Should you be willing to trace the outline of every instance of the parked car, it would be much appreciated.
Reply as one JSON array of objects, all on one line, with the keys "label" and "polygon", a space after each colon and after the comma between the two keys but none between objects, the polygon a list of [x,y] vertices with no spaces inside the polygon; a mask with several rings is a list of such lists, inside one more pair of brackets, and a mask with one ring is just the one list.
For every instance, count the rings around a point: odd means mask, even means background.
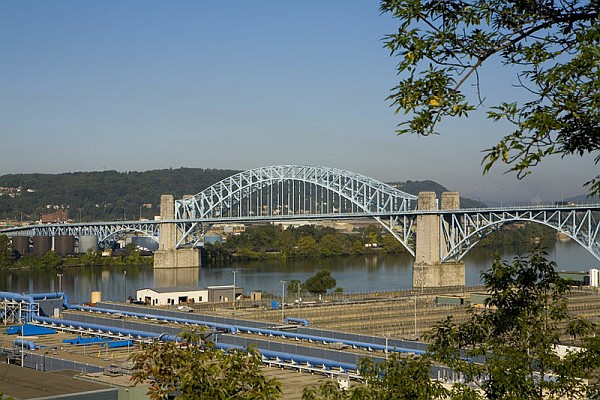
[{"label": "parked car", "polygon": [[179,306],[178,305],[177,310],[184,312],[194,312],[194,309],[188,306],[182,305],[184,306]]}]

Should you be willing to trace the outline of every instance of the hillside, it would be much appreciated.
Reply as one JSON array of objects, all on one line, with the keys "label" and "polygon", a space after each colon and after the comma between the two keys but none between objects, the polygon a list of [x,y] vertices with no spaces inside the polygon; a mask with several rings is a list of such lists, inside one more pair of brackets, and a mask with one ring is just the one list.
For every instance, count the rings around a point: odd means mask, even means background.
[{"label": "hillside", "polygon": [[160,195],[165,194],[173,194],[177,199],[187,194],[195,194],[214,183],[238,172],[233,170],[204,169],[196,168],[180,168],[133,172],[104,171],[100,172],[81,172],[57,174],[21,174],[0,176],[0,219],[31,220],[39,220],[41,215],[63,208],[68,208],[70,219],[80,221],[128,219],[149,218],[159,214]]},{"label": "hillside", "polygon": [[[51,213],[61,209],[68,209],[69,218],[75,221],[114,220],[146,218],[150,219],[159,214],[158,206],[161,194],[173,194],[177,199],[187,194],[196,194],[212,184],[238,172],[233,170],[190,168],[180,168],[133,172],[102,171],[98,172],[82,172],[55,174],[16,174],[0,176],[0,219],[7,219],[27,221],[39,220],[43,214]],[[438,195],[448,190],[434,181],[409,181],[391,183],[402,190],[415,195],[420,191],[435,191]],[[484,205],[461,197],[461,207],[475,207]]]},{"label": "hillside", "polygon": [[[436,182],[430,180],[420,181],[411,181],[409,180],[405,182],[393,182],[389,184],[403,191],[417,196],[419,192],[427,191],[431,191],[435,192],[438,199],[440,198],[442,192],[451,191]],[[461,208],[479,208],[486,207],[486,204],[467,198],[460,196],[460,204]]]}]

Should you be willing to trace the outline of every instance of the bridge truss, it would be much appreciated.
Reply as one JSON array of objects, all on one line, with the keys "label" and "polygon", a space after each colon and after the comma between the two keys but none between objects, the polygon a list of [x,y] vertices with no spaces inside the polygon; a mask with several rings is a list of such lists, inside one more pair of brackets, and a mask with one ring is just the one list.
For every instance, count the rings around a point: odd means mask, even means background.
[{"label": "bridge truss", "polygon": [[573,239],[600,261],[600,205],[554,206],[460,210],[416,210],[417,197],[360,174],[333,168],[291,165],[281,165],[253,169],[239,173],[218,182],[194,196],[174,201],[174,219],[158,221],[124,221],[70,224],[39,225],[6,229],[0,232],[8,235],[45,236],[73,235],[77,237],[94,234],[104,246],[127,234],[146,236],[158,241],[160,223],[174,224],[176,228],[176,248],[200,246],[209,227],[217,223],[253,223],[258,222],[374,219],[403,244],[410,254],[415,256],[415,228],[417,215],[434,214],[440,216],[440,260],[445,261],[459,261],[483,238],[506,224],[522,221],[542,224],[551,227]]},{"label": "bridge truss", "polygon": [[408,249],[405,234],[397,235],[395,228],[377,216],[409,212],[415,208],[417,197],[394,188],[384,183],[359,174],[334,168],[292,165],[280,165],[258,168],[242,172],[227,178],[213,185],[192,197],[175,201],[175,208],[178,236],[177,247],[197,246],[201,240],[208,221],[221,220],[253,221],[262,220],[342,219],[371,217],[375,218],[401,241]]},{"label": "bridge truss", "polygon": [[37,236],[49,236],[51,237],[68,235],[77,237],[86,236],[96,236],[100,244],[104,247],[110,247],[111,242],[115,242],[127,234],[133,234],[148,237],[158,242],[159,221],[116,221],[113,222],[72,223],[48,224],[25,226],[13,228],[5,229],[1,233],[13,236],[19,235],[32,237]]},{"label": "bridge truss", "polygon": [[440,251],[442,261],[461,260],[467,252],[482,239],[498,229],[503,225],[521,221],[537,223],[548,226],[566,235],[578,243],[591,253],[594,257],[600,260],[600,205],[581,205],[564,207],[548,206],[476,210],[440,211],[440,227],[444,239]]}]

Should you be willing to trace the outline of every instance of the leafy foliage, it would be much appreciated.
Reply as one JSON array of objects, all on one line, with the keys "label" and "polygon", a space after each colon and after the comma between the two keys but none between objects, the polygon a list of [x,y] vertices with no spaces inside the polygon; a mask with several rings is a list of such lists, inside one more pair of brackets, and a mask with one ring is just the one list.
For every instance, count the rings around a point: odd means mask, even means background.
[{"label": "leafy foliage", "polygon": [[[278,255],[282,258],[307,257],[326,257],[361,254],[370,251],[393,253],[399,253],[404,251],[403,246],[391,235],[385,235],[381,233],[382,228],[376,225],[362,228],[351,235],[328,227],[314,226],[307,225],[298,227],[290,227],[285,229],[280,226],[265,224],[251,227],[241,234],[228,237],[221,250],[228,252],[238,258],[245,259],[258,259],[264,257],[269,253]],[[384,246],[366,249],[364,245],[373,243]],[[227,255],[222,255],[222,259],[227,259]]]},{"label": "leafy foliage", "polygon": [[[497,258],[489,271],[481,274],[489,294],[485,309],[470,309],[467,322],[457,323],[450,317],[440,322],[428,336],[430,344],[426,355],[418,358],[394,355],[384,363],[375,363],[363,358],[359,367],[365,382],[346,391],[329,381],[305,390],[303,398],[307,400],[350,399],[434,399],[457,400],[509,399],[532,400],[574,398],[597,398],[600,393],[595,387],[587,385],[586,378],[593,378],[600,365],[600,341],[595,324],[572,317],[567,312],[565,296],[569,289],[567,282],[558,276],[555,263],[547,261],[545,252],[535,248],[528,257],[518,257],[510,264]],[[444,387],[438,382],[430,379],[431,366],[435,364],[449,367],[453,372],[462,374],[464,381],[450,384]],[[565,333],[583,345],[581,351],[571,351],[562,359],[555,350]]]},{"label": "leafy foliage", "polygon": [[556,230],[541,224],[535,223],[527,223],[523,225],[519,224],[505,225],[500,229],[492,233],[488,236],[483,237],[478,244],[478,247],[499,248],[509,246],[513,246],[521,244],[530,244],[539,240],[540,246],[545,248],[553,246],[556,241]]},{"label": "leafy foliage", "polygon": [[[600,162],[600,99],[598,95],[600,78],[600,26],[598,17],[599,5],[597,0],[584,1],[570,0],[562,1],[458,0],[436,1],[406,0],[382,0],[380,8],[382,12],[391,14],[399,23],[398,31],[385,37],[385,45],[393,55],[400,58],[397,69],[401,79],[388,98],[397,112],[410,113],[411,117],[399,125],[398,134],[412,132],[422,136],[435,133],[436,125],[445,117],[464,117],[483,105],[483,95],[480,90],[480,72],[484,64],[494,63],[511,66],[517,73],[517,87],[522,89],[524,100],[520,103],[511,99],[486,108],[492,121],[505,120],[514,127],[498,144],[486,150],[484,173],[499,161],[506,163],[521,179],[545,157],[553,154],[570,155],[596,154],[595,162]],[[591,194],[600,194],[600,175],[586,182]],[[469,84],[474,84],[476,93],[468,93]]]},{"label": "leafy foliage", "polygon": [[315,294],[323,294],[327,292],[327,290],[331,289],[335,287],[337,282],[329,270],[325,269],[319,271],[313,276],[307,279],[303,287],[309,292]]},{"label": "leafy foliage", "polygon": [[304,286],[301,282],[300,280],[293,279],[288,282],[286,289],[287,293],[291,294],[289,295],[291,296],[301,294],[306,290]]},{"label": "leafy foliage", "polygon": [[542,251],[534,250],[528,258],[518,257],[510,264],[497,258],[493,263],[491,270],[481,275],[490,295],[483,311],[471,310],[469,321],[458,324],[450,317],[437,325],[430,337],[431,341],[430,350],[433,360],[447,365],[457,372],[464,374],[466,382],[480,388],[487,399],[510,399],[580,398],[588,389],[583,381],[598,364],[598,350],[593,339],[582,352],[574,352],[561,359],[555,350],[560,341],[564,326],[569,326],[568,332],[574,337],[586,337],[591,333],[592,325],[572,318],[567,313],[565,294],[570,290],[566,281],[558,276],[555,263],[547,261]]},{"label": "leafy foliage", "polygon": [[15,259],[15,252],[13,247],[8,236],[4,235],[0,235],[0,268],[6,268],[12,265]]},{"label": "leafy foliage", "polygon": [[444,388],[440,382],[430,379],[429,373],[431,366],[430,360],[425,357],[403,357],[396,353],[391,355],[389,359],[381,363],[375,363],[366,357],[360,360],[359,369],[364,380],[364,384],[354,386],[348,391],[338,388],[337,384],[330,380],[321,382],[317,387],[308,387],[303,391],[303,400],[327,400],[348,399],[375,400],[398,399],[409,399],[430,400],[447,398],[449,391]]},{"label": "leafy foliage", "polygon": [[196,399],[276,399],[281,397],[280,381],[266,378],[260,369],[261,356],[255,349],[222,351],[202,335],[195,332],[184,332],[181,342],[158,342],[143,345],[142,351],[131,356],[135,366],[135,371],[132,378],[136,384],[143,382],[149,383],[149,394],[152,399],[176,398],[181,400]]}]

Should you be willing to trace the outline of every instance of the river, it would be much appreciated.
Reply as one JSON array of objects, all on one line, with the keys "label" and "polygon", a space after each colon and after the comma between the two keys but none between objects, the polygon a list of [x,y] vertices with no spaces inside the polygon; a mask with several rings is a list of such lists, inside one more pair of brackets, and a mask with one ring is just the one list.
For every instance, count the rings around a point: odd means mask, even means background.
[{"label": "river", "polygon": [[[0,290],[23,293],[58,292],[59,287],[68,294],[71,302],[85,302],[90,301],[92,291],[101,291],[103,300],[122,301],[127,296],[134,296],[137,289],[148,287],[191,286],[232,285],[235,270],[236,286],[243,287],[246,294],[260,290],[280,295],[282,290],[282,280],[288,281],[294,279],[304,281],[320,269],[329,269],[340,287],[349,293],[409,289],[412,284],[412,258],[408,255],[371,255],[367,256],[338,257],[334,258],[290,260],[283,262],[276,260],[236,263],[223,267],[212,267],[154,270],[152,266],[104,267],[70,268],[61,270],[22,270],[0,271]],[[565,242],[557,241],[554,247],[547,250],[550,259],[556,261],[559,270],[572,271],[587,271],[590,267],[600,268],[600,262],[574,241]],[[490,267],[493,256],[485,249],[474,248],[465,256],[466,282],[469,286],[480,284],[480,273]],[[501,254],[502,258],[511,261],[519,251],[524,253],[526,249],[504,248]]]}]

